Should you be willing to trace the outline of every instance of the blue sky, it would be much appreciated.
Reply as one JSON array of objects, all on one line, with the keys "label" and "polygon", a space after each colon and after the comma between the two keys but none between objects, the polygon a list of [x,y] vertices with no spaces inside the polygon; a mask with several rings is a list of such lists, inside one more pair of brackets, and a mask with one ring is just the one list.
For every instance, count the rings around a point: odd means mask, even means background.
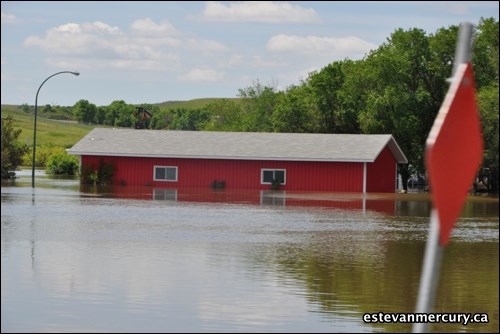
[{"label": "blue sky", "polygon": [[58,75],[45,83],[39,94],[38,105],[72,105],[82,98],[97,105],[107,105],[116,100],[123,100],[128,103],[151,103],[209,97],[236,97],[239,89],[253,85],[256,81],[282,89],[292,84],[297,84],[313,70],[318,70],[335,60],[359,59],[385,41],[396,28],[420,28],[432,34],[438,29],[466,21],[477,24],[481,17],[493,17],[498,20],[499,1],[429,2],[404,1],[308,2],[218,2],[105,2],[57,2],[1,1],[1,104],[34,104],[36,91],[45,78],[59,71],[77,71],[82,74],[78,77],[67,74]]}]

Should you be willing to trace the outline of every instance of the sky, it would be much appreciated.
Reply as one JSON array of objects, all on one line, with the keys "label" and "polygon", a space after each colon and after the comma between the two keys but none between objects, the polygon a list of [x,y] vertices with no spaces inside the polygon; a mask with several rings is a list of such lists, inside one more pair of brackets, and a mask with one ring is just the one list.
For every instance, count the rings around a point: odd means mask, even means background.
[{"label": "sky", "polygon": [[482,17],[499,19],[499,1],[435,1],[429,2],[407,1],[284,1],[209,1],[205,2],[145,1],[138,2],[76,1],[1,1],[1,104],[34,105],[37,91],[44,80],[53,74],[63,71],[78,71],[79,76],[63,73],[51,78],[41,88],[38,97],[38,105],[72,106],[82,98],[101,107],[119,99],[131,104],[179,101],[200,98],[233,98],[238,96],[238,90],[252,86],[258,82],[282,90],[307,78],[309,73],[322,68],[334,61],[346,59],[358,60],[386,41],[396,29],[420,28],[432,35],[440,28],[467,22],[477,24]]}]

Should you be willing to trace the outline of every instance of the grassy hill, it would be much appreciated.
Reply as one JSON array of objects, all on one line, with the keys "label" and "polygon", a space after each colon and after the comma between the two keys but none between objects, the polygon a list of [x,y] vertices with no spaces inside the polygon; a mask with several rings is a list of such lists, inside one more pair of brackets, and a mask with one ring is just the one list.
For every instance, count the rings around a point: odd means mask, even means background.
[{"label": "grassy hill", "polygon": [[[96,126],[80,124],[75,121],[49,119],[41,115],[40,108],[37,118],[37,146],[43,145],[46,146],[60,146],[68,148],[75,144]],[[19,140],[31,146],[33,142],[33,130],[34,116],[33,111],[27,112],[23,111],[21,106],[13,105],[1,105],[1,117],[4,118],[11,114],[14,119],[14,128],[22,130]],[[170,109],[198,109],[218,100],[222,100],[222,98],[201,98],[185,101],[170,101],[157,104],[161,110]]]},{"label": "grassy hill", "polygon": [[[95,126],[79,124],[75,121],[68,121],[54,120],[42,117],[38,114],[37,121],[37,145],[71,147],[95,127]],[[11,114],[14,120],[13,124],[16,129],[21,129],[22,131],[19,137],[20,141],[31,146],[33,142],[33,137],[34,115],[30,112],[24,112],[20,107],[11,105],[1,105],[1,117],[4,118]]]}]

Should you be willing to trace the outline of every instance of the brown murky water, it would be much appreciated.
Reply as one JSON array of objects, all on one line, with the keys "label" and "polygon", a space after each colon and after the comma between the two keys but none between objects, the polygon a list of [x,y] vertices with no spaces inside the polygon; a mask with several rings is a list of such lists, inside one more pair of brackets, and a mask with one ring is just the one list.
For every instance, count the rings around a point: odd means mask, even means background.
[{"label": "brown murky water", "polygon": [[[1,318],[2,332],[348,332],[411,331],[410,324],[368,324],[363,322],[363,313],[414,312],[427,230],[430,205],[426,195],[391,196],[347,194],[307,194],[249,191],[214,191],[206,189],[130,189],[125,187],[110,189],[80,187],[76,180],[58,179],[37,175],[37,186],[33,191],[29,172],[22,175],[13,183],[1,183]],[[445,252],[435,312],[488,313],[489,324],[436,324],[430,328],[437,332],[499,332],[499,231],[498,200],[469,199]]]}]

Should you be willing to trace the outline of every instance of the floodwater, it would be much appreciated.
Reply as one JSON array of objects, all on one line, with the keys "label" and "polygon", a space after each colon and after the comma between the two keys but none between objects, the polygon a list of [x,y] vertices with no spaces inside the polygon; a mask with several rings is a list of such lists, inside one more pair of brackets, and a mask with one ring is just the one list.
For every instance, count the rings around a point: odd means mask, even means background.
[{"label": "floodwater", "polygon": [[[242,191],[199,189],[150,189],[81,187],[76,179],[55,179],[37,173],[36,188],[31,189],[31,172],[21,172],[17,181],[1,184],[1,332],[383,332],[410,332],[412,325],[397,323],[363,323],[363,313],[414,312],[424,249],[428,229],[430,204],[427,195],[417,194],[395,195],[376,195]],[[489,323],[456,324],[442,323],[432,325],[431,330],[437,332],[499,332],[499,232],[498,199],[470,198],[444,252],[435,312],[458,313],[486,313]]]}]

